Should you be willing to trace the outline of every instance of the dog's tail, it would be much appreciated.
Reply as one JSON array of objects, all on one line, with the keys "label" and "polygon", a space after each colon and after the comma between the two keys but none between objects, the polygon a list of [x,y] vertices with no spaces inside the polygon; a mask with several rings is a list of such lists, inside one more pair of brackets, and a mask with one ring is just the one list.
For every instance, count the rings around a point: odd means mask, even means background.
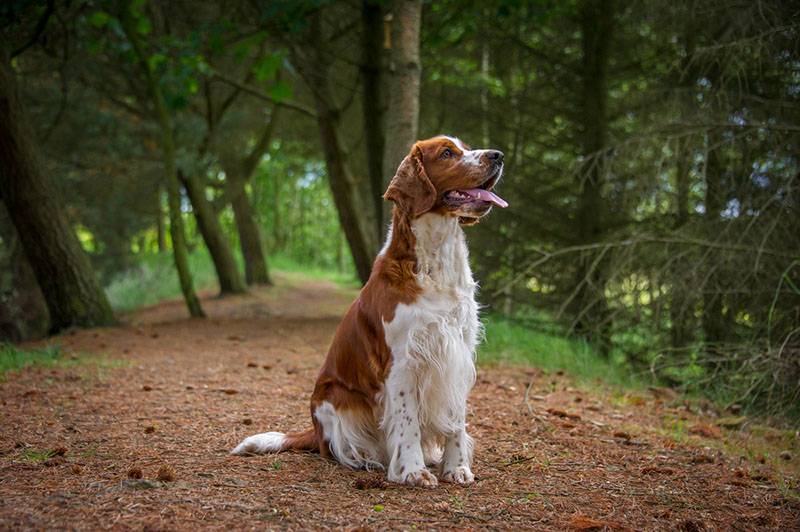
[{"label": "dog's tail", "polygon": [[270,432],[254,435],[249,437],[244,440],[231,451],[231,454],[238,455],[256,454],[275,453],[290,450],[301,450],[318,451],[318,441],[315,428],[313,427],[303,432],[286,434],[278,432]]}]

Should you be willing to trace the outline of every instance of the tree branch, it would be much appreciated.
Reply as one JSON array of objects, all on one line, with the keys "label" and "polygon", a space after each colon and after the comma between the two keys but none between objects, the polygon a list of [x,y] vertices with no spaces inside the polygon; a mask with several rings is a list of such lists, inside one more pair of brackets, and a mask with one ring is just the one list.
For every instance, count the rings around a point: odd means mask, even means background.
[{"label": "tree branch", "polygon": [[294,110],[312,118],[317,118],[316,112],[309,107],[301,103],[287,100],[279,100],[272,97],[260,90],[256,88],[225,76],[217,72],[213,75],[212,79],[231,85],[250,95],[275,104],[279,106]]},{"label": "tree branch", "polygon": [[49,20],[54,11],[54,0],[47,0],[47,5],[45,11],[38,21],[31,38],[19,48],[13,51],[10,56],[12,58],[16,57],[24,52],[38,41],[44,31]]}]

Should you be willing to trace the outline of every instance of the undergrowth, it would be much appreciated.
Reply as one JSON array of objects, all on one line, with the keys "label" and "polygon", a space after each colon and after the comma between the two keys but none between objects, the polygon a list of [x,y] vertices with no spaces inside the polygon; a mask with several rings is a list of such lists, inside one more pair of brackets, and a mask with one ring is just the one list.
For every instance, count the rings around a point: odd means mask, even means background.
[{"label": "undergrowth", "polygon": [[613,358],[609,360],[603,359],[586,342],[536,330],[495,315],[484,316],[485,339],[478,348],[478,362],[487,364],[498,363],[507,363],[529,365],[551,372],[562,371],[581,381],[587,382],[599,379],[609,384],[633,388],[642,386],[641,382],[633,376],[627,368]]},{"label": "undergrowth", "polygon": [[50,366],[58,366],[69,365],[75,361],[65,356],[59,345],[51,345],[40,348],[26,349],[21,348],[9,343],[0,343],[0,379],[3,379],[7,372],[17,371],[33,365]]},{"label": "undergrowth", "polygon": [[[138,266],[117,275],[105,289],[112,307],[117,311],[128,311],[156,304],[162,300],[180,297],[181,292],[171,253],[141,255]],[[313,265],[301,264],[286,256],[278,255],[269,257],[269,265],[272,271],[282,272],[292,276],[328,280],[347,287],[357,287],[358,283],[351,273],[327,270]],[[196,250],[189,255],[189,264],[193,277],[195,289],[199,291],[216,290],[218,286],[213,264],[207,251],[203,250]],[[241,264],[241,256],[236,258]]]},{"label": "undergrowth", "polygon": [[[614,352],[610,358],[601,357],[586,341],[561,335],[552,327],[534,327],[494,314],[483,315],[486,334],[478,353],[478,362],[482,364],[508,363],[533,366],[549,372],[563,371],[583,383],[604,383],[625,388],[640,388],[646,385],[659,383],[626,363],[624,355]],[[138,266],[119,275],[105,288],[113,308],[118,311],[127,311],[156,304],[162,300],[182,297],[170,253],[143,255]],[[310,279],[331,281],[345,289],[357,289],[360,285],[351,272],[337,271],[318,266],[300,263],[285,255],[269,256],[270,270],[289,287],[300,285]],[[679,390],[689,398],[705,397],[723,410],[732,403],[730,391],[706,383],[701,390],[691,384],[701,376],[685,369],[681,374]],[[207,251],[198,248],[189,258],[196,289],[200,291],[215,291],[217,287],[215,271]],[[796,413],[787,408],[781,417],[797,419]],[[759,409],[743,408],[748,413],[759,413]],[[647,338],[638,338],[640,342],[647,342]]]}]

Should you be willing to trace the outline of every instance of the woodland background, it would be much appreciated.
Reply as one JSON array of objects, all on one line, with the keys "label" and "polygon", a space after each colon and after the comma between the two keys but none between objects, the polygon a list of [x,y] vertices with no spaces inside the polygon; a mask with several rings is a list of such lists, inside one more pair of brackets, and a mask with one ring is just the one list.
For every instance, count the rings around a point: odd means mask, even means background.
[{"label": "woodland background", "polygon": [[271,268],[337,276],[346,282],[363,282],[384,236],[388,206],[379,197],[412,140],[442,133],[506,152],[506,173],[498,191],[512,205],[467,231],[489,334],[505,335],[523,357],[539,338],[562,338],[579,347],[603,379],[607,371],[708,396],[734,411],[752,411],[796,421],[800,416],[800,7],[792,2],[749,0],[431,1],[391,0],[161,1],[10,1],[0,6],[0,157],[0,337],[16,342],[78,327],[113,324],[124,311],[182,293],[192,316],[204,314],[196,292],[214,287],[224,296],[272,283]]}]

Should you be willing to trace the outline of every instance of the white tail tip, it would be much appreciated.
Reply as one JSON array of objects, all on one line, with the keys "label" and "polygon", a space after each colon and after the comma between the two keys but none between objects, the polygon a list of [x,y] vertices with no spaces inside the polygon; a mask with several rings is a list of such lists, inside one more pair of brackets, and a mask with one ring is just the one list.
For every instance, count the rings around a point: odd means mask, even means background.
[{"label": "white tail tip", "polygon": [[266,432],[268,433],[257,434],[246,438],[230,452],[232,454],[237,455],[258,454],[271,453],[280,451],[286,436],[284,433],[276,432]]}]

